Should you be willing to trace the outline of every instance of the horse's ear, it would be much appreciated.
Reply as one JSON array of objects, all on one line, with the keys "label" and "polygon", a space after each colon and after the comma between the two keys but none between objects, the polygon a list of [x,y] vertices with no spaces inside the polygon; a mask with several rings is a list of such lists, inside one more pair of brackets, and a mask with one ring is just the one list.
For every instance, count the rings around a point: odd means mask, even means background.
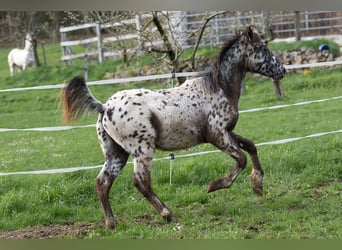
[{"label": "horse's ear", "polygon": [[249,26],[246,31],[247,35],[252,42],[253,39],[253,31],[251,26]]}]

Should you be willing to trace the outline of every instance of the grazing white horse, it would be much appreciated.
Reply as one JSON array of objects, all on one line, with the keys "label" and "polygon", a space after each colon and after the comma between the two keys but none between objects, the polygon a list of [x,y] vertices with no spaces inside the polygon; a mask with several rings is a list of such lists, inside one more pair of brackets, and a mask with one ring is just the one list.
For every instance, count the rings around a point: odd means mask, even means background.
[{"label": "grazing white horse", "polygon": [[15,48],[10,51],[8,55],[8,62],[11,76],[13,76],[14,72],[14,68],[17,68],[19,72],[26,69],[27,66],[33,65],[34,60],[33,53],[33,47],[32,38],[30,34],[27,34],[25,38],[25,45],[24,49],[21,49]]}]

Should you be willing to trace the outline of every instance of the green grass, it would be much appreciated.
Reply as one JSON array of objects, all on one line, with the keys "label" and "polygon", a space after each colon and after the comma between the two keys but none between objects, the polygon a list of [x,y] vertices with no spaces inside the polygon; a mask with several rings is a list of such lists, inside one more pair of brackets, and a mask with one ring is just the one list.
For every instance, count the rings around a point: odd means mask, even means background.
[{"label": "green grass", "polygon": [[[234,166],[234,161],[222,152],[187,158],[176,158],[173,162],[172,186],[169,182],[169,161],[158,161],[153,163],[152,182],[155,191],[172,210],[178,218],[178,222],[166,224],[153,208],[134,187],[132,181],[133,164],[127,164],[113,186],[111,193],[112,207],[120,225],[114,230],[98,227],[82,237],[92,239],[107,239],[148,238],[171,239],[191,238],[202,239],[342,239],[342,220],[340,215],[342,196],[342,134],[338,133],[277,145],[266,145],[258,147],[259,156],[265,172],[263,197],[256,196],[251,189],[248,176],[251,170],[250,159],[247,167],[240,175],[230,189],[222,190],[209,194],[205,193],[207,183],[226,174]],[[102,221],[104,216],[95,192],[95,179],[99,169],[70,173],[47,175],[22,175],[0,176],[0,232],[47,224],[82,223]],[[99,165],[104,163],[94,127],[55,132],[0,132],[0,172],[24,171]],[[321,132],[340,130],[342,122],[341,114],[341,99],[328,102],[241,114],[235,131],[257,143],[307,135]],[[247,94],[242,96],[239,105],[240,110],[327,98],[342,95],[342,67],[331,69],[314,69],[306,76],[300,71],[288,74],[282,82],[286,97],[279,99],[274,96],[271,79],[247,75]],[[63,125],[60,118],[61,113],[56,100],[59,90],[32,91],[0,93],[0,128],[24,128],[58,126]],[[49,66],[29,70],[11,78],[5,68],[0,67],[0,72],[7,72],[0,76],[0,89],[27,86],[60,83],[77,74],[83,74],[82,64],[69,67],[57,62],[53,65],[51,57]],[[112,93],[123,88],[159,88],[167,86],[167,80],[155,82],[142,82],[118,86],[91,86],[91,92],[103,102]],[[92,79],[101,79],[106,72],[120,65],[120,61],[108,61],[102,65],[92,64]],[[215,149],[205,144],[190,149],[173,152],[178,155]],[[83,118],[74,125],[95,124],[96,115],[92,114]],[[154,62],[151,58],[142,59],[137,58],[132,67]],[[166,157],[170,152],[156,151],[155,158]]]}]

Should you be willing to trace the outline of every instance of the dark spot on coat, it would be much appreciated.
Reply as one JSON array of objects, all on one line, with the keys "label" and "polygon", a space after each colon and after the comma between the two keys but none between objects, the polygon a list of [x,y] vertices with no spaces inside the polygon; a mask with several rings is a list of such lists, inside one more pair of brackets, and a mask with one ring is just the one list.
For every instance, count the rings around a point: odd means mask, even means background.
[{"label": "dark spot on coat", "polygon": [[113,110],[109,109],[107,110],[107,114],[109,121],[112,121]]},{"label": "dark spot on coat", "polygon": [[138,136],[138,132],[139,131],[135,130],[132,135],[133,139],[134,138]]},{"label": "dark spot on coat", "polygon": [[151,124],[155,130],[156,132],[156,140],[158,139],[158,135],[159,135],[162,129],[162,125],[160,120],[156,114],[152,112],[151,113],[150,120]]},{"label": "dark spot on coat", "polygon": [[120,117],[121,119],[126,115],[127,115],[128,112],[126,110]]}]

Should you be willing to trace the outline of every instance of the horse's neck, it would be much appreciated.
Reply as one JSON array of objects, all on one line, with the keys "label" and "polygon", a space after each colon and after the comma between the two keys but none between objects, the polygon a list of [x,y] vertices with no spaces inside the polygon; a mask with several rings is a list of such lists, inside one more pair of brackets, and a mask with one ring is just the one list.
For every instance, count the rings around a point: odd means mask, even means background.
[{"label": "horse's neck", "polygon": [[225,56],[224,60],[222,60],[219,71],[219,76],[221,87],[225,93],[227,97],[231,99],[237,103],[239,99],[240,95],[241,84],[244,79],[246,73],[244,60],[242,55],[237,53],[230,53]]},{"label": "horse's neck", "polygon": [[29,51],[32,50],[32,46],[31,42],[30,42],[26,40],[25,43],[24,51],[25,50]]}]

